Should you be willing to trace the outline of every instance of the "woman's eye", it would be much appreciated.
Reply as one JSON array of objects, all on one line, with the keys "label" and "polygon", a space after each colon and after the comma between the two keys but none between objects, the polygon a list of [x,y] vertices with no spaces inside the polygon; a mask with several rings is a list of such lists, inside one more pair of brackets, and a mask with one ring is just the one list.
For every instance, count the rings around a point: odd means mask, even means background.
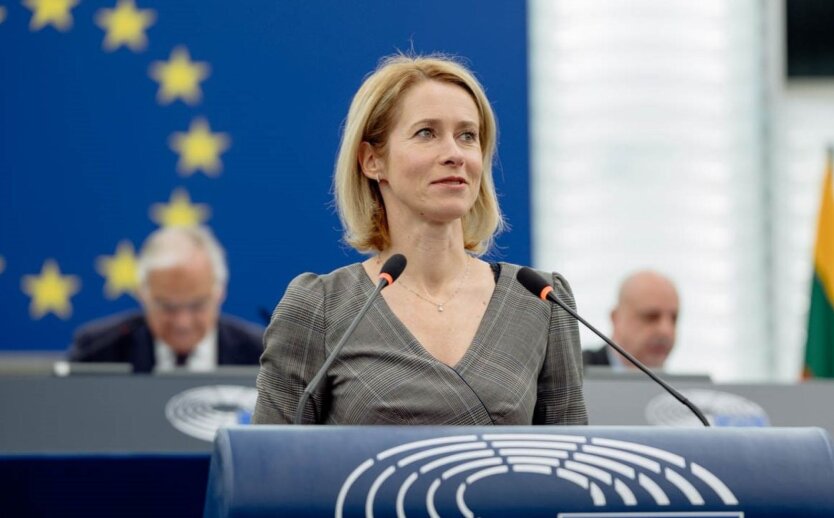
[{"label": "woman's eye", "polygon": [[465,132],[461,134],[461,139],[467,142],[473,142],[477,141],[477,134],[474,132]]},{"label": "woman's eye", "polygon": [[419,130],[418,130],[416,134],[416,136],[423,138],[428,138],[432,136],[433,136],[433,131],[429,128],[423,128]]}]

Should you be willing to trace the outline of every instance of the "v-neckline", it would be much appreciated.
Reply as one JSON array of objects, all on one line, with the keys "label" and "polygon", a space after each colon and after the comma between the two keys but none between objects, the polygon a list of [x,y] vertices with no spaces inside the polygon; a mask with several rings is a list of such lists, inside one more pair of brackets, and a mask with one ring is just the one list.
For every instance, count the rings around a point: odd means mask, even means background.
[{"label": "v-neckline", "polygon": [[[384,297],[379,296],[379,309],[387,318],[391,319],[407,339],[409,344],[413,344],[420,354],[438,363],[459,373],[469,362],[469,358],[473,355],[476,348],[483,343],[482,336],[485,332],[486,322],[495,320],[490,315],[496,311],[495,306],[499,304],[499,291],[504,292],[504,287],[506,283],[508,265],[500,262],[501,270],[497,279],[491,296],[473,337],[465,352],[454,365],[450,365],[437,358],[421,343],[411,331],[394,312],[388,304]],[[365,292],[369,295],[376,287],[361,263],[355,263],[364,281]]]}]

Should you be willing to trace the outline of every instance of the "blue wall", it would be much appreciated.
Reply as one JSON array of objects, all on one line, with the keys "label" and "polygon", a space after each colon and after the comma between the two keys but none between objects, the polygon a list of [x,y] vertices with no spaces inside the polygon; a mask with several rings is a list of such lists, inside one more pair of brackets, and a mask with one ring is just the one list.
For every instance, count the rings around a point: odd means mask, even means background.
[{"label": "blue wall", "polygon": [[[342,123],[352,94],[380,57],[399,50],[440,51],[465,57],[487,89],[499,119],[500,136],[496,180],[502,206],[513,229],[499,239],[497,258],[522,263],[530,262],[526,12],[524,2],[431,0],[420,2],[362,1],[246,2],[138,0],[138,9],[154,9],[157,21],[146,31],[148,46],[138,53],[123,46],[111,52],[103,48],[104,31],[95,22],[97,10],[114,7],[115,1],[81,3],[71,11],[73,26],[62,32],[51,26],[31,31],[32,13],[19,2],[6,2],[5,20],[0,23],[0,301],[0,350],[64,349],[75,327],[89,319],[138,306],[129,294],[111,300],[104,293],[105,278],[96,270],[97,257],[114,255],[118,243],[127,240],[137,249],[146,235],[158,226],[148,215],[154,203],[167,203],[176,189],[185,189],[193,202],[207,205],[212,212],[208,221],[228,250],[231,275],[226,311],[260,323],[262,310],[270,311],[294,276],[303,271],[324,272],[360,258],[341,243],[339,223],[331,205],[331,173]],[[209,63],[211,75],[201,83],[202,101],[191,106],[179,100],[161,105],[156,98],[159,85],[147,74],[151,62],[168,60],[173,47],[186,45],[192,60]],[[205,117],[212,131],[227,133],[232,144],[221,156],[223,171],[214,178],[199,171],[187,176],[177,173],[178,155],[168,145],[173,132],[185,132],[197,117]],[[46,259],[55,259],[62,274],[78,276],[81,289],[70,298],[72,313],[62,318],[51,312],[36,318],[30,311],[31,298],[22,289],[23,276],[39,274]]]}]

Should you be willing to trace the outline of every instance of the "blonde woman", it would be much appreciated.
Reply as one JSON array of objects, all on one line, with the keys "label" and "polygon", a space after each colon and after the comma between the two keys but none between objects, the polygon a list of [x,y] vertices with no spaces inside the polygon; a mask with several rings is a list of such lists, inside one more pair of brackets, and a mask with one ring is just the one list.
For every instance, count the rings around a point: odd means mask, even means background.
[{"label": "blonde woman", "polygon": [[[398,55],[384,59],[357,91],[349,110],[335,170],[335,195],[347,243],[370,257],[363,262],[346,266],[325,275],[304,274],[293,280],[277,307],[265,337],[265,349],[257,382],[259,396],[253,420],[257,423],[291,423],[301,394],[372,291],[381,265],[394,253],[406,255],[409,264],[400,278],[377,299],[303,410],[304,423],[351,424],[587,424],[582,388],[582,363],[576,322],[561,310],[531,296],[514,278],[519,266],[480,260],[503,225],[491,173],[497,130],[493,112],[480,84],[464,66],[444,56],[413,57]],[[551,275],[556,293],[573,305],[571,289],[561,275]]]}]

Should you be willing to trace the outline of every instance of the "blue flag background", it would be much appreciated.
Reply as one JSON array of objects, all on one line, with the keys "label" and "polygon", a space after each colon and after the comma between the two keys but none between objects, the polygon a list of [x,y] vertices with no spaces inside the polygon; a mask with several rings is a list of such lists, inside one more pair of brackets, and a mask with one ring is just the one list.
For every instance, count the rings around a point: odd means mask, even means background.
[{"label": "blue flag background", "polygon": [[399,51],[446,52],[463,57],[484,84],[498,116],[500,134],[495,176],[502,206],[513,229],[498,239],[497,259],[530,263],[526,10],[523,2],[430,0],[421,2],[249,1],[242,3],[198,0],[156,1],[0,0],[0,343],[0,350],[59,350],[69,345],[74,328],[91,319],[138,306],[136,299],[118,286],[119,268],[158,225],[191,217],[209,224],[227,249],[231,275],[225,311],[262,324],[292,278],[303,271],[325,272],[361,258],[342,243],[340,225],[331,204],[331,176],[342,124],[353,93],[382,56]]}]

